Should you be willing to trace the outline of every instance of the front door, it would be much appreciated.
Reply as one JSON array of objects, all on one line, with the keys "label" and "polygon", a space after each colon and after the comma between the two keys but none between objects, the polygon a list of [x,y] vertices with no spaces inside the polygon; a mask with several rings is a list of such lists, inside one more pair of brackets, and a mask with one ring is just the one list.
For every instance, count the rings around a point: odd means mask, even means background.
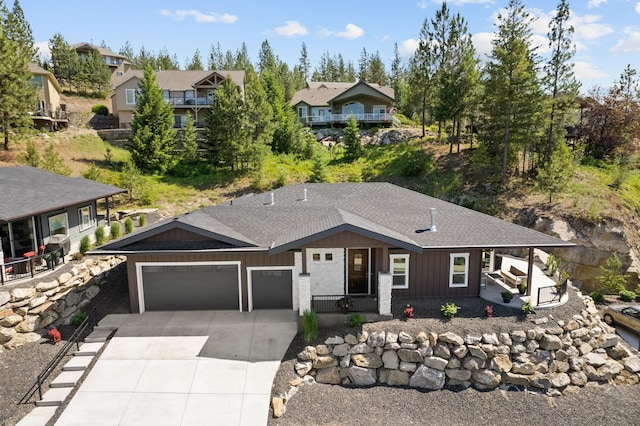
[{"label": "front door", "polygon": [[348,263],[347,267],[348,289],[348,294],[369,294],[369,249],[348,249]]}]

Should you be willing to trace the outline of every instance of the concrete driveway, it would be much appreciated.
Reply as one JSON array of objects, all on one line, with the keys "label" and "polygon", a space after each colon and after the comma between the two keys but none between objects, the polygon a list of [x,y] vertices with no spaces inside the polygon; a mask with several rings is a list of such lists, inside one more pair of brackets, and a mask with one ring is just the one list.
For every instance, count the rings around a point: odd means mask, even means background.
[{"label": "concrete driveway", "polygon": [[147,312],[142,314],[108,315],[98,325],[118,327],[117,331],[55,425],[238,425],[265,425],[267,421],[272,381],[284,354],[297,331],[297,314],[290,310],[266,310],[247,313],[224,311]]}]

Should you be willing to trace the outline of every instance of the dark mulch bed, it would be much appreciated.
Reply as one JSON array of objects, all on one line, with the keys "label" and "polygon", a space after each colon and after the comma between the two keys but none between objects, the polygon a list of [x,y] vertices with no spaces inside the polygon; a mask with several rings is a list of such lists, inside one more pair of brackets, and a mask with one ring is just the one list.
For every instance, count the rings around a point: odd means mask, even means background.
[{"label": "dark mulch bed", "polygon": [[[44,338],[37,342],[25,345],[14,350],[8,350],[0,349],[0,425],[5,426],[14,425],[34,408],[36,396],[31,398],[27,404],[18,404],[20,399],[36,380],[41,371],[56,355],[66,342],[66,339],[53,346],[48,339]],[[129,303],[125,264],[123,263],[109,272],[109,282],[102,285],[99,293],[81,311],[89,314],[96,306],[98,320],[111,313],[129,313]],[[43,393],[49,389],[49,384],[59,373],[75,350],[75,346],[70,349],[68,354],[52,373],[43,388]],[[61,332],[63,339],[70,337],[75,330],[75,325],[64,326],[57,327]],[[70,269],[73,263],[69,263],[64,269]],[[92,331],[90,326],[84,335]],[[40,278],[44,281],[53,278]]]}]

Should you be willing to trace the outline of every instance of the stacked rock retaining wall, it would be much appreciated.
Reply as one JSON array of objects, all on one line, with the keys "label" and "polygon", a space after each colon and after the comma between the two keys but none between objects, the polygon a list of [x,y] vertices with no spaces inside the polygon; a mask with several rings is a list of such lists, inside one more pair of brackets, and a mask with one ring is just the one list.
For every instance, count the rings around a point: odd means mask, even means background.
[{"label": "stacked rock retaining wall", "polygon": [[0,345],[7,349],[13,349],[27,343],[39,340],[45,329],[52,325],[69,324],[72,318],[100,292],[100,285],[105,282],[108,271],[125,261],[126,257],[118,256],[110,256],[98,259],[88,258],[74,266],[70,271],[48,281],[39,282],[30,287],[16,288],[10,291],[3,291],[0,287]]},{"label": "stacked rock retaining wall", "polygon": [[489,390],[504,385],[514,385],[537,390],[553,395],[574,393],[591,382],[625,384],[635,384],[639,381],[640,359],[622,343],[612,328],[601,322],[596,308],[590,298],[585,298],[585,310],[568,321],[558,321],[557,326],[544,329],[539,327],[507,333],[491,333],[461,336],[450,332],[440,334],[424,332],[414,336],[407,333],[375,332],[333,337],[316,346],[308,346],[299,355],[295,368],[303,383],[313,382],[360,386],[382,385],[406,386],[430,390],[473,387],[479,390]]}]

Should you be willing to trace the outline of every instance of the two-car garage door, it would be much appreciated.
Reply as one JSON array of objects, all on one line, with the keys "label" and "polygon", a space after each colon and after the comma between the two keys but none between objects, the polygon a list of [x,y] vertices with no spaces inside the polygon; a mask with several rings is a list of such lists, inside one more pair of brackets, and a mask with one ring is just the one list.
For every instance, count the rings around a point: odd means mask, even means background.
[{"label": "two-car garage door", "polygon": [[[217,263],[202,263],[138,264],[138,286],[140,305],[140,311],[185,310],[242,310],[242,290],[240,274],[240,262],[219,262]],[[292,309],[292,292],[293,272],[291,268],[276,269],[272,268],[256,268],[247,268],[249,309]]]}]

